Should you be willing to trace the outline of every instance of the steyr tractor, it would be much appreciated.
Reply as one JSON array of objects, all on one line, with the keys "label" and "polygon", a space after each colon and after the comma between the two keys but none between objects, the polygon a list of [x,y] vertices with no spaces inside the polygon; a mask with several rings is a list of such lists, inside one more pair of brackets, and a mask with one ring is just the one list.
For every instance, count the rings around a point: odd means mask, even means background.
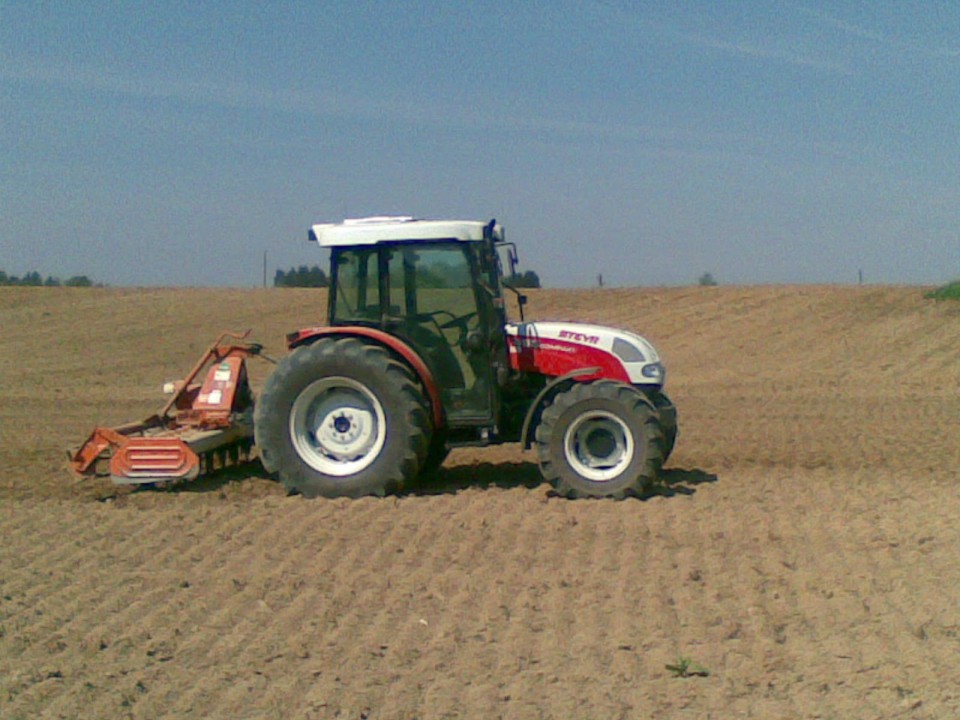
[{"label": "steyr tractor", "polygon": [[[202,456],[211,467],[220,432],[228,449],[249,449],[251,432],[264,468],[276,474],[287,489],[311,497],[382,495],[410,485],[420,475],[437,470],[451,448],[511,443],[536,448],[540,470],[560,496],[621,498],[649,491],[673,448],[677,433],[677,411],[663,391],[666,372],[654,347],[639,335],[606,327],[568,322],[523,322],[524,296],[505,283],[501,255],[515,271],[516,252],[496,222],[418,220],[406,217],[376,217],[312,226],[310,240],[331,251],[327,322],[287,335],[289,354],[279,361],[256,400],[247,385],[243,360],[260,349],[244,340],[209,350],[207,382],[190,385],[193,376],[176,386],[177,395],[157,417],[115,430],[97,428],[89,443],[74,454],[74,470],[88,472],[96,455],[114,455],[110,468],[115,482],[145,482],[196,477]],[[219,430],[206,430],[203,454],[194,454],[185,432],[196,434],[196,407],[213,398],[229,410]],[[506,293],[517,294],[520,322],[507,320]],[[164,459],[160,441],[178,447],[180,460]],[[226,361],[232,362],[233,385]]]},{"label": "steyr tractor", "polygon": [[498,246],[506,246],[502,229],[495,223],[414,220],[410,218],[373,218],[312,226],[309,238],[332,252],[327,324],[288,335],[289,353],[264,384],[255,411],[255,439],[264,467],[277,473],[286,487],[309,496],[355,496],[390,492],[439,467],[450,448],[514,442],[537,449],[541,471],[562,496],[620,496],[643,492],[655,479],[678,434],[675,409],[662,390],[666,374],[655,349],[640,336],[603,327],[561,322],[509,322],[505,310],[505,287]]}]

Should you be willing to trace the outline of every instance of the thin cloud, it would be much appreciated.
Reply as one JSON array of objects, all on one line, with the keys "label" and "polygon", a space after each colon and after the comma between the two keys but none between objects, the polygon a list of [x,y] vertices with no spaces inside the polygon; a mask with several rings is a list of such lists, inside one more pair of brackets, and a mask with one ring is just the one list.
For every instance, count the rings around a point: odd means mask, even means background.
[{"label": "thin cloud", "polygon": [[905,52],[928,58],[939,59],[954,59],[960,57],[960,48],[950,47],[932,47],[928,45],[895,39],[879,31],[866,28],[813,8],[801,7],[800,11],[815,18],[819,22],[852,37],[872,42],[893,50]]},{"label": "thin cloud", "polygon": [[807,12],[817,17],[820,21],[844,32],[844,33],[883,44],[892,44],[889,38],[879,32],[869,30],[862,27],[834,17],[820,11],[801,8],[802,11]]},{"label": "thin cloud", "polygon": [[709,49],[760,59],[770,60],[796,66],[809,68],[836,74],[851,75],[852,71],[849,67],[843,64],[827,60],[821,56],[810,55],[774,47],[763,46],[745,41],[727,41],[722,39],[701,34],[680,33],[679,35],[689,44]]},{"label": "thin cloud", "polygon": [[87,65],[32,60],[6,63],[0,69],[0,81],[59,87],[74,91],[113,94],[138,99],[170,99],[193,104],[300,114],[321,117],[376,121],[388,120],[433,127],[488,129],[495,128],[566,137],[641,139],[662,141],[677,137],[677,131],[637,125],[485,113],[475,107],[467,111],[413,99],[345,97],[318,89],[272,88],[241,83],[215,82],[204,79],[133,77],[114,70]]},{"label": "thin cloud", "polygon": [[661,38],[680,44],[738,56],[796,66],[833,74],[852,75],[852,69],[843,63],[834,61],[824,56],[821,49],[809,51],[801,47],[790,47],[786,40],[769,39],[766,43],[753,42],[743,39],[729,39],[716,34],[703,31],[692,31],[674,23],[652,20],[641,15],[637,9],[614,0],[595,0],[595,4],[607,12],[618,25],[628,23],[650,36]]},{"label": "thin cloud", "polygon": [[126,76],[115,71],[88,65],[57,63],[34,59],[20,62],[6,62],[0,72],[0,79],[5,81],[44,84],[75,90],[111,93],[137,98],[173,99],[192,103],[241,108],[270,109],[328,115],[372,114],[375,109],[370,102],[360,107],[332,94],[315,91],[278,90],[228,82],[218,83],[200,80]]},{"label": "thin cloud", "polygon": [[[423,101],[383,98],[343,97],[318,89],[270,88],[242,83],[214,82],[205,79],[133,77],[114,70],[87,65],[58,63],[46,61],[6,62],[0,70],[0,80],[65,88],[72,91],[113,94],[136,99],[165,99],[191,104],[374,122],[390,121],[438,129],[519,132],[548,144],[561,145],[628,143],[634,150],[647,156],[697,158],[707,161],[768,157],[786,152],[804,155],[811,153],[839,158],[849,155],[849,148],[816,144],[800,139],[785,142],[783,137],[767,139],[724,132],[625,122],[603,122],[511,114],[484,113],[476,108],[466,111]],[[715,41],[700,40],[712,47],[753,55],[767,56],[759,50],[749,46],[735,47]]]}]

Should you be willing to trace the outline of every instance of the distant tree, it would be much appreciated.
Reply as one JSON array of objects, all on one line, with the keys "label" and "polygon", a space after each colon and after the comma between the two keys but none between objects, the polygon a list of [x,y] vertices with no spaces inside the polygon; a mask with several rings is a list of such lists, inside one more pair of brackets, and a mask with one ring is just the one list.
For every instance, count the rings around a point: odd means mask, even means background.
[{"label": "distant tree", "polygon": [[956,301],[960,300],[960,280],[956,280],[926,293],[924,297],[936,300],[952,300]]},{"label": "distant tree", "polygon": [[[56,276],[48,275],[45,280],[38,271],[32,271],[25,274],[22,278],[15,275],[9,275],[4,271],[0,270],[0,286],[20,286],[43,287],[59,287],[63,285],[75,287],[92,287],[96,285],[85,275],[75,276],[72,277],[64,283]],[[103,287],[98,282],[97,287]]]},{"label": "distant tree", "polygon": [[277,269],[274,279],[274,287],[326,287],[329,283],[327,277],[323,270],[317,265],[310,267],[303,265],[298,268],[292,268],[287,272]]},{"label": "distant tree", "polygon": [[504,278],[504,284],[510,287],[517,288],[541,288],[541,283],[539,277],[535,271],[529,270],[522,273],[518,273],[510,277]]},{"label": "distant tree", "polygon": [[701,286],[715,286],[718,284],[713,275],[709,272],[705,272],[699,277],[698,284]]},{"label": "distant tree", "polygon": [[456,287],[449,280],[448,276],[444,274],[444,265],[434,265],[432,266],[423,264],[417,267],[416,272],[416,282],[418,287],[425,288],[439,288]]}]

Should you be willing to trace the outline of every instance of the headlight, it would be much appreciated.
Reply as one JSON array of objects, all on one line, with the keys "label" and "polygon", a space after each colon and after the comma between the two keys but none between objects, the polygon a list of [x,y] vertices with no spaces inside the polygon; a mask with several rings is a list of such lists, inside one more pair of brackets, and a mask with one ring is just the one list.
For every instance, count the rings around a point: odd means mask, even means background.
[{"label": "headlight", "polygon": [[643,367],[641,372],[644,377],[651,379],[659,380],[663,378],[664,374],[664,369],[661,363],[658,362],[649,364]]}]

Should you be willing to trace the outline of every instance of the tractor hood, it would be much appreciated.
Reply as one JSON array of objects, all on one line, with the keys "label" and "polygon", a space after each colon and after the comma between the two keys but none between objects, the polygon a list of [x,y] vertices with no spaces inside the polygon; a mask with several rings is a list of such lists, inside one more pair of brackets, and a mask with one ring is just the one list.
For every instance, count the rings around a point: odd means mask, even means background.
[{"label": "tractor hood", "polygon": [[558,375],[582,367],[602,367],[604,376],[635,384],[662,386],[665,380],[665,371],[655,347],[641,336],[627,331],[597,325],[568,322],[525,322],[506,324],[506,330],[512,358],[521,354],[533,355],[534,359],[521,364],[535,364],[532,368],[550,375]]}]

